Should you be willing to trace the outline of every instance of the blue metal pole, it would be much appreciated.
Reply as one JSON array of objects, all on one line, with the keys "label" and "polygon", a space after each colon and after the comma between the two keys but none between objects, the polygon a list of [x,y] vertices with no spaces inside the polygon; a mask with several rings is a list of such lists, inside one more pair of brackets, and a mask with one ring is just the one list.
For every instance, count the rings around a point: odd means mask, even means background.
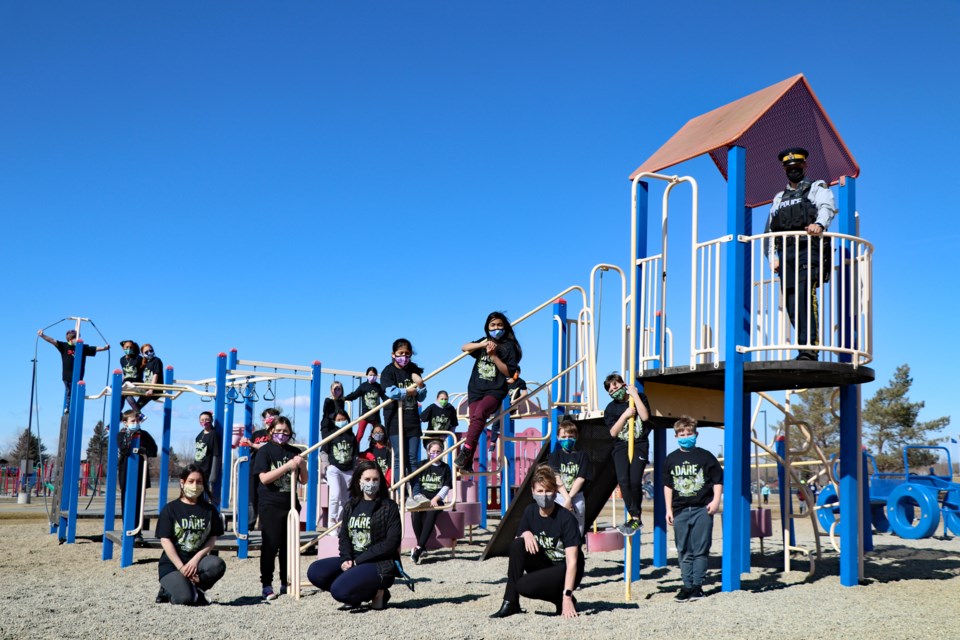
[{"label": "blue metal pole", "polygon": [[224,457],[223,453],[229,453],[224,427],[226,396],[226,378],[227,356],[224,352],[220,352],[217,357],[216,370],[216,381],[215,385],[216,393],[214,400],[214,427],[221,441],[221,475],[210,489],[214,495],[220,495],[222,486],[222,472],[224,461],[229,461],[229,456]]},{"label": "blue metal pole", "polygon": [[239,463],[237,468],[238,478],[238,483],[236,511],[237,515],[234,527],[237,537],[238,551],[236,556],[240,559],[247,559],[249,551],[249,495],[250,465],[249,461],[250,453],[250,447],[242,446],[238,448],[238,455],[241,459],[246,458],[248,459]]},{"label": "blue metal pole", "polygon": [[[320,416],[322,404],[321,371],[321,364],[320,360],[314,360],[311,366],[310,404],[309,417],[309,446],[313,446],[321,440],[320,433]],[[306,497],[306,522],[308,528],[316,528],[319,500],[319,451],[315,450],[308,455],[308,479]]]},{"label": "blue metal pole", "polygon": [[666,455],[667,431],[663,429],[653,429],[653,477],[654,495],[653,499],[654,509],[654,534],[653,567],[667,567],[667,540],[666,507],[663,489],[663,472]]},{"label": "blue metal pole", "polygon": [[69,500],[66,539],[67,544],[74,544],[76,537],[76,527],[79,497],[79,476],[82,446],[83,422],[85,403],[84,399],[86,391],[85,382],[81,380],[77,384],[74,392],[73,409],[71,416],[74,422],[72,435],[73,443],[73,457],[71,465],[72,470],[71,481],[69,485]]},{"label": "blue metal pole", "polygon": [[866,452],[862,452],[862,479],[863,491],[861,492],[862,498],[862,515],[863,551],[868,552],[874,549],[872,537],[872,522],[871,501],[869,493],[869,483],[870,483],[868,462]]},{"label": "blue metal pole", "polygon": [[[159,487],[158,514],[168,502],[168,488],[170,477],[170,468],[172,413],[173,402],[172,398],[166,397],[163,404],[163,421],[160,452]],[[174,380],[174,370],[172,366],[167,366],[164,372],[164,384],[171,385]]]},{"label": "blue metal pole", "polygon": [[120,566],[124,568],[130,566],[133,562],[134,536],[127,534],[137,528],[138,524],[137,496],[140,492],[139,473],[140,464],[139,447],[140,437],[138,433],[131,440],[126,466],[125,491],[123,513],[123,524]]},{"label": "blue metal pole", "polygon": [[[845,385],[840,387],[840,456],[839,498],[841,518],[837,528],[842,541],[857,542],[841,544],[840,565],[840,581],[842,586],[857,586],[860,579],[861,541],[861,522],[859,512],[862,501],[861,489],[858,479],[858,471],[861,467],[862,450],[859,423],[860,402],[859,389],[856,385]],[[856,236],[855,202],[856,179],[846,177],[840,189],[839,208],[839,232]],[[851,298],[845,298],[841,310],[847,326],[852,330],[856,309]],[[853,330],[841,337],[841,345],[847,347],[852,346]],[[850,362],[850,357],[841,357],[841,362]]]},{"label": "blue metal pole", "polygon": [[746,223],[748,218],[745,202],[745,148],[732,146],[728,152],[727,232],[734,238],[723,246],[726,286],[724,307],[726,323],[724,351],[725,365],[724,449],[727,453],[724,465],[724,498],[722,572],[722,591],[740,590],[740,575],[749,564],[749,553],[744,559],[744,535],[749,545],[749,491],[744,495],[744,474],[748,477],[749,445],[749,394],[744,391],[744,357],[736,348],[748,343],[748,313],[744,278],[747,266],[745,245],[736,239],[748,233]]},{"label": "blue metal pole", "polygon": [[111,415],[108,430],[108,454],[106,470],[105,502],[104,517],[104,533],[102,543],[102,560],[110,560],[113,556],[113,543],[106,535],[115,531],[117,480],[118,446],[118,435],[123,402],[122,391],[123,374],[121,370],[117,368],[113,373],[111,395]]},{"label": "blue metal pole", "polygon": [[[75,450],[77,441],[75,433],[78,428],[78,422],[76,418],[76,407],[78,400],[78,386],[81,381],[81,372],[84,344],[82,340],[77,340],[74,347],[75,353],[72,375],[70,401],[68,409],[68,425],[63,448],[65,457],[64,462],[60,505],[58,505],[60,512],[58,519],[58,538],[61,543],[67,540],[67,532],[70,506],[71,502],[76,503],[75,495],[78,491],[77,482],[79,463],[79,454]],[[82,433],[82,419],[79,428]]]},{"label": "blue metal pole", "polygon": [[[231,401],[226,403],[222,435],[222,455],[221,462],[222,466],[220,496],[220,510],[227,510],[230,506],[230,488],[232,468],[232,440],[235,406],[235,402]],[[236,370],[238,359],[237,348],[232,348],[229,353],[227,363],[227,370]],[[224,385],[226,383],[224,374]],[[218,381],[218,392],[220,386]]]},{"label": "blue metal pole", "polygon": [[[477,480],[478,492],[478,500],[481,505],[480,521],[479,526],[483,529],[487,529],[487,513],[489,505],[488,484],[488,476],[484,475],[479,475]],[[487,429],[483,429],[477,444],[478,452],[475,457],[478,464],[478,471],[483,472],[488,471],[488,461],[489,459]]]},{"label": "blue metal pole", "polygon": [[[501,516],[505,517],[508,506],[507,495],[512,500],[511,490],[515,482],[515,443],[504,438],[514,436],[514,425],[512,419],[508,412],[503,418],[501,434],[504,455],[506,459],[501,475]],[[509,406],[511,402],[509,395],[502,402],[502,409],[506,410]]]}]

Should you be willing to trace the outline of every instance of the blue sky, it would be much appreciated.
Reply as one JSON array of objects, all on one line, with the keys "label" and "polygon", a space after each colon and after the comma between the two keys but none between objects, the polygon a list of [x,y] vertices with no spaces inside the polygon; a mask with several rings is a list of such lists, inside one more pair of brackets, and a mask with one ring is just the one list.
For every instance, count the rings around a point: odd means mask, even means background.
[{"label": "blue sky", "polygon": [[[941,52],[960,29],[960,4],[935,0],[919,12],[896,2],[874,2],[867,13],[851,3],[707,3],[570,2],[262,3],[5,3],[0,6],[0,141],[0,214],[5,222],[3,334],[10,340],[1,372],[0,442],[7,443],[26,423],[36,330],[70,314],[90,317],[115,346],[128,337],[150,342],[182,379],[213,376],[216,354],[236,346],[243,358],[356,369],[387,364],[392,339],[410,337],[427,371],[455,356],[461,344],[478,336],[487,312],[500,308],[515,318],[571,284],[586,285],[593,264],[629,262],[629,174],[689,119],[800,72],[804,73],[862,168],[858,191],[862,235],[875,244],[875,364],[878,382],[864,388],[866,399],[905,361],[913,367],[913,398],[927,401],[924,419],[960,413],[951,373],[956,348],[952,342],[959,231],[948,220],[959,133],[955,61]],[[57,353],[39,344],[41,429],[51,447],[62,393]],[[544,380],[549,369],[550,318],[543,314],[521,328],[525,377]],[[711,164],[700,159],[671,170],[698,178],[708,236],[724,208],[723,182]],[[601,323],[601,373],[617,366],[614,293],[607,288]],[[174,446],[193,438],[200,402],[185,398],[175,405]],[[429,386],[464,391],[469,371],[464,363]],[[107,360],[102,353],[87,366],[91,387],[106,379]],[[99,403],[87,407],[88,431],[101,412]],[[160,429],[156,408],[146,428]],[[289,383],[279,397],[293,399]]]}]

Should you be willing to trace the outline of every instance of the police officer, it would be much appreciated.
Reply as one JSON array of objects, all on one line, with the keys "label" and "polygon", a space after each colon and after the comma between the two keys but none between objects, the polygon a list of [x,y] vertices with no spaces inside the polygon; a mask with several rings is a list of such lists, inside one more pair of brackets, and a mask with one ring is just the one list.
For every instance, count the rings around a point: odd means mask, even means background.
[{"label": "police officer", "polygon": [[[821,180],[810,182],[805,176],[808,151],[797,146],[780,152],[778,158],[782,163],[789,183],[787,188],[777,194],[772,203],[765,232],[805,231],[807,235],[798,237],[789,236],[776,238],[773,243],[767,242],[767,253],[773,271],[779,273],[787,311],[792,325],[796,317],[797,345],[819,345],[817,290],[822,276],[824,282],[829,281],[831,261],[830,239],[822,236],[836,213],[834,198],[826,183]],[[817,350],[800,349],[796,360],[818,360]]]}]

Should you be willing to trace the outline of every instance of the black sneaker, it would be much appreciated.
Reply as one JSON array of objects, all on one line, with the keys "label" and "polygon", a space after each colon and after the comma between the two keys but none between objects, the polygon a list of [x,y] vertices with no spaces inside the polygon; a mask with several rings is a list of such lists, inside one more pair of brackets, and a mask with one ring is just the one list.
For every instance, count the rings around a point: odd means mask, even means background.
[{"label": "black sneaker", "polygon": [[510,602],[506,600],[504,600],[499,610],[488,617],[495,619],[508,617],[522,612],[519,604]]},{"label": "black sneaker", "polygon": [[420,565],[423,557],[425,553],[425,549],[422,547],[416,547],[411,553],[411,559],[416,565]]},{"label": "black sneaker", "polygon": [[197,596],[194,602],[194,606],[206,606],[210,604],[210,602],[206,596],[204,591],[196,587],[195,588]]},{"label": "black sneaker", "polygon": [[170,597],[163,587],[161,587],[156,597],[155,602],[158,604],[165,604],[170,602]]},{"label": "black sneaker", "polygon": [[473,449],[468,448],[462,444],[454,461],[455,466],[463,471],[472,472],[473,462]]},{"label": "black sneaker", "polygon": [[692,590],[689,590],[684,587],[681,587],[674,597],[674,602],[684,603],[689,601],[691,597]]},{"label": "black sneaker", "polygon": [[697,600],[701,599],[705,597],[705,593],[703,591],[701,586],[696,586],[690,590],[689,595],[689,600]]}]

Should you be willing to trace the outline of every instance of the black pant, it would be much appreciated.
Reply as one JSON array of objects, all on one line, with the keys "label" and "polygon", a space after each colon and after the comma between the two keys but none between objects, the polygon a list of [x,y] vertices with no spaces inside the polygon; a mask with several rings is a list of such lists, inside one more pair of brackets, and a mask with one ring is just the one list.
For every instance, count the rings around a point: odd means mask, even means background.
[{"label": "black pant", "polygon": [[435,524],[440,511],[433,509],[421,511],[413,511],[411,514],[413,529],[417,539],[417,547],[425,547],[434,529]]},{"label": "black pant", "polygon": [[[171,604],[190,604],[194,602],[195,592],[193,583],[185,577],[178,571],[173,571],[161,578],[160,583],[169,596]],[[226,566],[223,560],[216,556],[206,555],[198,562],[198,574],[199,582],[197,586],[201,590],[206,591],[222,578],[226,570]]]},{"label": "black pant", "polygon": [[628,448],[626,443],[617,441],[611,453],[615,467],[617,479],[626,508],[631,517],[641,519],[641,506],[643,498],[643,476],[647,462],[641,458],[639,442],[634,442],[634,456],[632,465],[628,461]]},{"label": "black pant", "polygon": [[289,507],[280,507],[266,503],[260,503],[260,529],[262,538],[260,563],[261,581],[262,586],[272,585],[273,572],[276,561],[279,555],[279,576],[281,584],[287,584],[287,555],[288,551],[287,538],[287,516],[289,512]]},{"label": "black pant", "polygon": [[[796,258],[787,253],[781,269],[780,283],[783,289],[784,301],[789,320],[796,330],[796,345],[819,345],[819,329],[818,316],[819,312],[818,291],[820,278],[819,251],[814,252],[810,257],[808,270],[807,251],[796,252]],[[808,322],[808,310],[810,318]]]},{"label": "black pant", "polygon": [[[519,597],[548,601],[560,607],[562,602],[566,570],[566,561],[555,563],[550,560],[542,549],[536,554],[527,553],[523,538],[515,538],[510,547],[507,583],[503,600],[519,605]],[[582,550],[578,549],[577,571],[574,584],[574,589],[580,584],[584,571],[584,558]]]}]

